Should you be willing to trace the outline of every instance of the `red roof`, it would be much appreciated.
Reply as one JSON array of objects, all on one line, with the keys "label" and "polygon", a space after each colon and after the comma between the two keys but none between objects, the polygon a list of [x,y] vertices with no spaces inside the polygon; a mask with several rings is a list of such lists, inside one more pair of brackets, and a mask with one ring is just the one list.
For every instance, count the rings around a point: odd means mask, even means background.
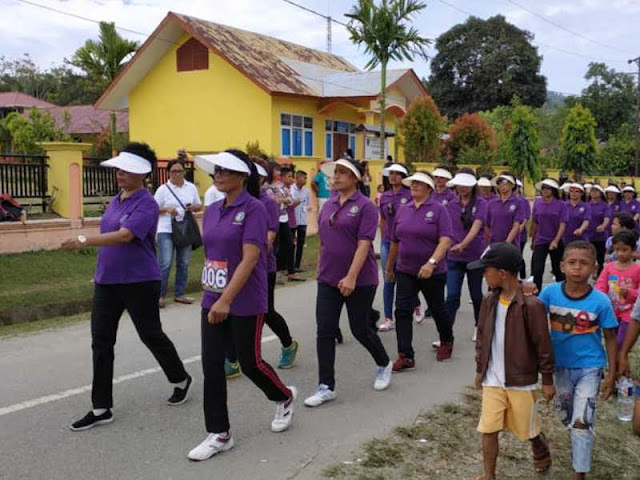
[{"label": "red roof", "polygon": [[0,95],[0,108],[22,108],[39,107],[43,108],[50,107],[55,107],[55,105],[27,94],[20,92],[2,92]]},{"label": "red roof", "polygon": [[[96,109],[93,105],[78,105],[74,106],[52,106],[41,110],[49,112],[55,120],[58,127],[63,129],[67,134],[98,134],[109,128],[110,116],[110,112]],[[128,132],[129,126],[128,111],[120,111],[116,113],[116,128],[117,132]],[[65,126],[65,111],[69,116],[69,122],[68,127]]]}]

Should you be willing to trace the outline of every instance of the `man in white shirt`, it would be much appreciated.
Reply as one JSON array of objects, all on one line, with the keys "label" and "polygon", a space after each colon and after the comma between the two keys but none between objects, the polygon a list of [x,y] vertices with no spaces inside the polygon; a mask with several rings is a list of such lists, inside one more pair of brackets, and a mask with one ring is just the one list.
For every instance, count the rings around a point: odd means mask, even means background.
[{"label": "man in white shirt", "polygon": [[297,227],[295,229],[295,268],[297,272],[301,272],[300,266],[306,237],[306,233],[308,221],[308,211],[311,205],[310,190],[305,186],[307,181],[307,173],[301,170],[296,171],[295,183],[291,189],[293,199],[300,202],[295,209],[295,214]]},{"label": "man in white shirt", "polygon": [[179,160],[168,161],[169,181],[165,184],[160,186],[155,193],[154,197],[159,206],[159,218],[157,231],[158,259],[162,273],[162,279],[159,306],[164,308],[174,249],[176,253],[176,264],[175,301],[179,303],[188,304],[193,303],[193,299],[185,296],[188,278],[188,269],[191,252],[191,246],[179,248],[174,246],[172,234],[172,216],[178,221],[184,220],[185,211],[198,212],[202,207],[198,192],[194,184],[185,180],[185,163]]},{"label": "man in white shirt", "polygon": [[204,204],[205,208],[214,203],[224,198],[225,197],[224,193],[220,192],[217,188],[214,182],[207,190],[204,195]]}]

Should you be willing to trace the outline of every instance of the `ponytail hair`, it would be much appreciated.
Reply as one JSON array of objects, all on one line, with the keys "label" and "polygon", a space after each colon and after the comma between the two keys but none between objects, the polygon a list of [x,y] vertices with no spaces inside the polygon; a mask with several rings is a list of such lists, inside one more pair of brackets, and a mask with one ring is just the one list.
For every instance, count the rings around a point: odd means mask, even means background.
[{"label": "ponytail hair", "polygon": [[250,157],[244,152],[240,150],[236,149],[227,149],[226,152],[231,154],[235,156],[242,161],[248,166],[250,173],[247,178],[245,185],[245,187],[249,194],[258,199],[260,198],[260,185],[259,176],[255,164],[252,162]]},{"label": "ponytail hair", "polygon": [[[472,187],[471,193],[471,197],[468,205],[462,208],[461,220],[462,220],[463,227],[466,231],[470,230],[473,223],[473,210],[476,206],[478,193],[478,189],[477,184]],[[469,168],[464,167],[459,169],[457,173],[464,173],[472,175],[475,177],[475,172]]]}]

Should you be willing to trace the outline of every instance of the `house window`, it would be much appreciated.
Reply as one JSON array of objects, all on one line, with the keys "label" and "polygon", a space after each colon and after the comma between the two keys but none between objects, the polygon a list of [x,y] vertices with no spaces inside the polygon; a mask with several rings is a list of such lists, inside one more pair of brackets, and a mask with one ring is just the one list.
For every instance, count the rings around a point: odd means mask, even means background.
[{"label": "house window", "polygon": [[297,115],[293,115],[285,113],[281,113],[281,152],[283,156],[313,156],[313,118]]},{"label": "house window", "polygon": [[178,72],[202,70],[207,70],[209,67],[209,59],[208,48],[194,38],[191,38],[176,50],[176,66]]},{"label": "house window", "polygon": [[332,146],[333,134],[340,134],[348,136],[348,146],[355,154],[356,148],[356,125],[357,124],[339,121],[325,120],[325,154],[326,158],[332,158],[333,154]]}]

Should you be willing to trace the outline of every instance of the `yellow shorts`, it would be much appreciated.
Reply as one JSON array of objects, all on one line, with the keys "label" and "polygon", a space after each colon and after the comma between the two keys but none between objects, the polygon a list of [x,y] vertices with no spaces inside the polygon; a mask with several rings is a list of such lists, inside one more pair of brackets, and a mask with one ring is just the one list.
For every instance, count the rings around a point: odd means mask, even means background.
[{"label": "yellow shorts", "polygon": [[509,390],[498,387],[483,387],[482,410],[481,417],[477,428],[478,432],[488,434],[506,430],[510,431],[518,438],[524,441],[534,438],[540,434],[540,418],[537,410],[536,393],[532,391]]}]

